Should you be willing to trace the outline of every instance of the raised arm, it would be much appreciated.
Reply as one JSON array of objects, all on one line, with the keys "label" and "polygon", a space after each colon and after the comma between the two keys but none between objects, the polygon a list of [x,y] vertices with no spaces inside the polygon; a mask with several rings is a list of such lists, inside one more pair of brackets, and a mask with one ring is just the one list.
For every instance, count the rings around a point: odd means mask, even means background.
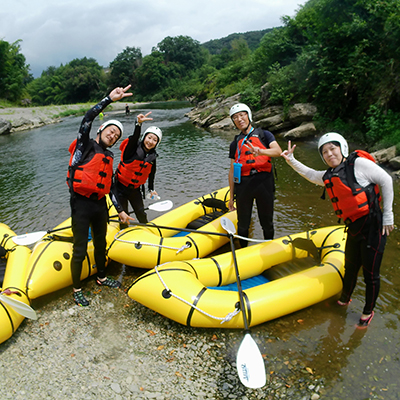
[{"label": "raised arm", "polygon": [[300,175],[312,183],[322,186],[324,186],[323,177],[326,171],[318,171],[308,167],[295,159],[293,154],[296,147],[296,145],[291,146],[291,141],[288,141],[288,149],[282,152],[281,156],[285,158],[286,162]]}]

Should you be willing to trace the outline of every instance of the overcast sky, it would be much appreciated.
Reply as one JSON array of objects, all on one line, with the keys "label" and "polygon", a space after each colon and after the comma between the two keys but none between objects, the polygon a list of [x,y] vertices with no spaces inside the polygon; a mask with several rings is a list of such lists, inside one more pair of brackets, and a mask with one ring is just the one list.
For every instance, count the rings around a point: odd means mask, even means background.
[{"label": "overcast sky", "polygon": [[203,43],[212,39],[218,39],[233,33],[239,33],[281,26],[281,17],[285,15],[294,16],[301,5],[305,4],[307,0],[126,0],[0,0],[0,39],[12,43],[21,38],[21,51],[30,67],[34,77],[40,76],[41,72],[50,66],[58,67],[75,59],[84,57],[93,58],[103,67],[107,67],[112,60],[128,46],[140,48],[144,56],[150,53],[152,48],[166,37],[184,35]]}]

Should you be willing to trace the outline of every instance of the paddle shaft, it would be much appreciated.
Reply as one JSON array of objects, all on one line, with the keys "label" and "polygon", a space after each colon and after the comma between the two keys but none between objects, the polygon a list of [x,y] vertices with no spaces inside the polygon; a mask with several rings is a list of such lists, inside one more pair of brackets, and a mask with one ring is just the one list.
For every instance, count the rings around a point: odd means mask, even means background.
[{"label": "paddle shaft", "polygon": [[249,331],[246,313],[242,288],[240,275],[239,272],[237,262],[235,248],[232,234],[229,234],[230,241],[232,254],[233,258],[236,277],[237,285],[239,296],[240,306],[242,311],[243,319],[245,330],[247,332]]},{"label": "paddle shaft", "polygon": [[[211,232],[192,229],[187,228],[183,228],[164,226],[149,223],[131,222],[130,221],[130,225],[135,225],[142,226],[150,228],[164,229],[177,231],[198,233],[205,234],[227,237],[228,237],[228,234],[224,233],[216,232]],[[110,220],[110,222],[120,222],[115,220],[114,220]]]}]

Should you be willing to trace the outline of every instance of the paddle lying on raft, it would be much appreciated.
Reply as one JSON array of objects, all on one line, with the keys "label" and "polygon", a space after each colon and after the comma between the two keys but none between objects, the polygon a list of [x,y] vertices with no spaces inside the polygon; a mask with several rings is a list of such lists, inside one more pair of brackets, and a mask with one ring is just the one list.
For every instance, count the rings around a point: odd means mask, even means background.
[{"label": "paddle lying on raft", "polygon": [[265,365],[260,351],[255,341],[251,336],[248,324],[240,276],[235,252],[235,248],[233,239],[236,232],[234,224],[227,218],[223,217],[221,220],[221,225],[227,232],[229,236],[234,264],[238,292],[245,330],[245,335],[239,347],[236,360],[237,369],[240,380],[244,386],[251,388],[262,388],[266,383],[266,378]]},{"label": "paddle lying on raft", "polygon": [[[12,237],[13,242],[18,245],[29,245],[35,243],[43,238],[45,235],[59,231],[72,228],[71,226],[63,227],[51,230],[43,231],[39,231],[25,234]],[[154,203],[148,206],[145,210],[149,210],[153,211],[162,212],[170,210],[173,206],[173,202],[170,200],[166,200],[160,202]],[[116,214],[110,217],[113,218],[118,216]]]}]

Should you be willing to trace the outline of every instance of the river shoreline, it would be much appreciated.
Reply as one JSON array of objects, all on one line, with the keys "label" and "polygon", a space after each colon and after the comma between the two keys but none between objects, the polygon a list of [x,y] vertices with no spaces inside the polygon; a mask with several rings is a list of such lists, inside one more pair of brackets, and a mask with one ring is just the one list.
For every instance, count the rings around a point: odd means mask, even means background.
[{"label": "river shoreline", "polygon": [[[83,289],[91,302],[90,306],[82,308],[73,304],[70,287],[32,302],[38,316],[38,321],[25,320],[11,338],[0,346],[0,375],[2,379],[0,394],[2,399],[57,399],[143,399],[271,399],[291,398],[300,400],[319,399],[324,390],[322,379],[314,376],[300,360],[272,357],[267,354],[267,348],[270,344],[254,328],[252,335],[264,353],[267,373],[267,384],[261,389],[248,389],[239,382],[236,370],[236,353],[244,332],[239,330],[205,329],[185,327],[167,319],[130,299],[126,294],[126,289],[144,270],[128,267],[123,275],[119,263],[109,266],[108,275],[122,279],[123,289],[98,288],[93,278],[85,279]],[[271,337],[270,342],[280,339]]]},{"label": "river shoreline", "polygon": [[[0,121],[2,120],[11,125],[8,133],[12,133],[16,132],[29,130],[43,126],[61,122],[64,118],[59,115],[68,115],[69,111],[71,115],[82,110],[83,111],[77,115],[83,115],[84,111],[89,110],[96,103],[85,103],[87,104],[64,105],[56,105],[36,107],[10,107],[0,108]],[[146,103],[118,102],[114,102],[106,108],[105,113],[113,114],[123,112],[127,103],[131,109],[141,104],[148,104]]]}]

